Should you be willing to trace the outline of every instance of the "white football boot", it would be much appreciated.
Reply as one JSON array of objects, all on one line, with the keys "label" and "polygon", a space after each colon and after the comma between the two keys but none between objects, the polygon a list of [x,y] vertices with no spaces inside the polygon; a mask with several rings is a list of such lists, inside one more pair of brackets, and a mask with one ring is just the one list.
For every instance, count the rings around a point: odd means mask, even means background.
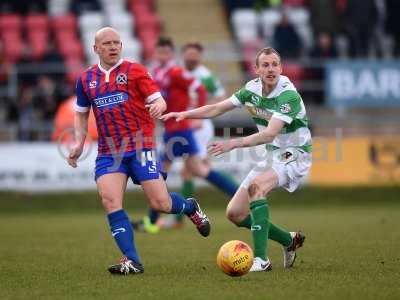
[{"label": "white football boot", "polygon": [[304,234],[302,232],[298,231],[299,232],[290,232],[291,238],[292,236],[292,241],[291,245],[287,247],[283,247],[284,264],[284,268],[291,268],[294,264],[296,257],[296,250],[302,246],[304,242],[305,238]]},{"label": "white football boot", "polygon": [[266,261],[262,259],[259,257],[255,257],[253,261],[253,264],[249,272],[253,272],[268,271],[272,270],[272,265],[268,257]]}]

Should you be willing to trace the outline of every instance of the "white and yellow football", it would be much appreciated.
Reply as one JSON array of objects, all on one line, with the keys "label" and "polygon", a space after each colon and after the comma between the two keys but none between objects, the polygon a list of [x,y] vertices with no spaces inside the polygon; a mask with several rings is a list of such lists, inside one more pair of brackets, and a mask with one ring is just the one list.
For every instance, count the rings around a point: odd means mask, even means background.
[{"label": "white and yellow football", "polygon": [[241,241],[237,240],[234,240],[224,243],[219,250],[217,257],[217,264],[222,271],[228,275],[233,276],[242,276],[248,273],[253,263],[253,259],[254,257],[252,248],[247,244]]}]

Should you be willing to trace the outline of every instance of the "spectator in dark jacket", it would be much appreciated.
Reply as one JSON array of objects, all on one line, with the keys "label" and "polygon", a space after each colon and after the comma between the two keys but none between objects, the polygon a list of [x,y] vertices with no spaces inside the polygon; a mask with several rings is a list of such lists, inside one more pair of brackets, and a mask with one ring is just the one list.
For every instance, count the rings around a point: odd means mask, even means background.
[{"label": "spectator in dark jacket", "polygon": [[394,55],[396,56],[400,56],[400,18],[399,14],[400,10],[400,1],[398,0],[386,0],[386,31],[393,36],[395,44],[394,47]]},{"label": "spectator in dark jacket", "polygon": [[346,10],[345,10],[347,30],[350,40],[350,50],[352,56],[361,57],[367,57],[370,47],[370,42],[374,32],[375,27],[377,23],[378,13],[376,5],[374,0],[348,0]]},{"label": "spectator in dark jacket", "polygon": [[278,51],[282,57],[287,58],[298,58],[301,53],[302,44],[300,38],[293,25],[289,21],[287,14],[283,11],[282,16],[280,23],[276,27],[273,36],[273,40],[274,46]]},{"label": "spectator in dark jacket", "polygon": [[332,34],[337,33],[338,29],[338,17],[336,11],[336,5],[335,1],[331,0],[310,0],[309,3],[310,6],[311,22],[314,32],[328,32]]},{"label": "spectator in dark jacket", "polygon": [[326,32],[323,32],[319,33],[316,40],[316,44],[312,50],[311,53],[311,57],[316,58],[322,59],[331,58],[335,58],[339,55],[338,54],[337,50],[333,42],[332,38],[330,34]]}]

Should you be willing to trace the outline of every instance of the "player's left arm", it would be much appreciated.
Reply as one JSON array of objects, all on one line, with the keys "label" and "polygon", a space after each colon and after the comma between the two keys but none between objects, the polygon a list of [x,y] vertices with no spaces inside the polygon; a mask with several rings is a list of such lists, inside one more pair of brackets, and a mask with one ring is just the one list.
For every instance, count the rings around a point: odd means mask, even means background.
[{"label": "player's left arm", "polygon": [[269,123],[267,128],[257,133],[241,138],[232,139],[225,141],[216,141],[211,143],[208,147],[208,152],[212,155],[216,156],[221,154],[232,150],[238,148],[242,148],[255,146],[272,142],[282,129],[285,123],[285,122],[277,118],[272,117]]}]

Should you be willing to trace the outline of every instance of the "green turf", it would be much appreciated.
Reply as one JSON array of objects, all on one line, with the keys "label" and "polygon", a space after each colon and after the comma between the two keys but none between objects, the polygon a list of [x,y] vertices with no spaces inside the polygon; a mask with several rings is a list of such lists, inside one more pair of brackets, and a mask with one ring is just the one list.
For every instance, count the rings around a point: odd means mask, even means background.
[{"label": "green turf", "polygon": [[[216,268],[215,259],[219,246],[230,239],[240,239],[250,243],[250,235],[248,231],[234,227],[224,217],[224,196],[213,190],[204,190],[199,193],[200,202],[210,216],[213,226],[210,238],[202,238],[189,223],[181,230],[161,232],[157,235],[136,234],[137,243],[145,268],[145,273],[139,276],[113,277],[106,272],[105,267],[119,258],[119,254],[108,230],[106,221],[95,193],[33,195],[13,193],[0,193],[0,299],[269,299],[400,299],[400,188],[370,188],[325,189],[309,188],[293,193],[275,192],[270,199],[272,220],[291,229],[302,229],[307,237],[304,247],[298,252],[299,258],[292,270],[283,270],[281,251],[277,244],[270,243],[270,255],[273,265],[273,272],[250,274],[240,278],[230,278]],[[126,200],[131,216],[136,217],[145,211],[145,201],[140,193],[129,193]]]}]

